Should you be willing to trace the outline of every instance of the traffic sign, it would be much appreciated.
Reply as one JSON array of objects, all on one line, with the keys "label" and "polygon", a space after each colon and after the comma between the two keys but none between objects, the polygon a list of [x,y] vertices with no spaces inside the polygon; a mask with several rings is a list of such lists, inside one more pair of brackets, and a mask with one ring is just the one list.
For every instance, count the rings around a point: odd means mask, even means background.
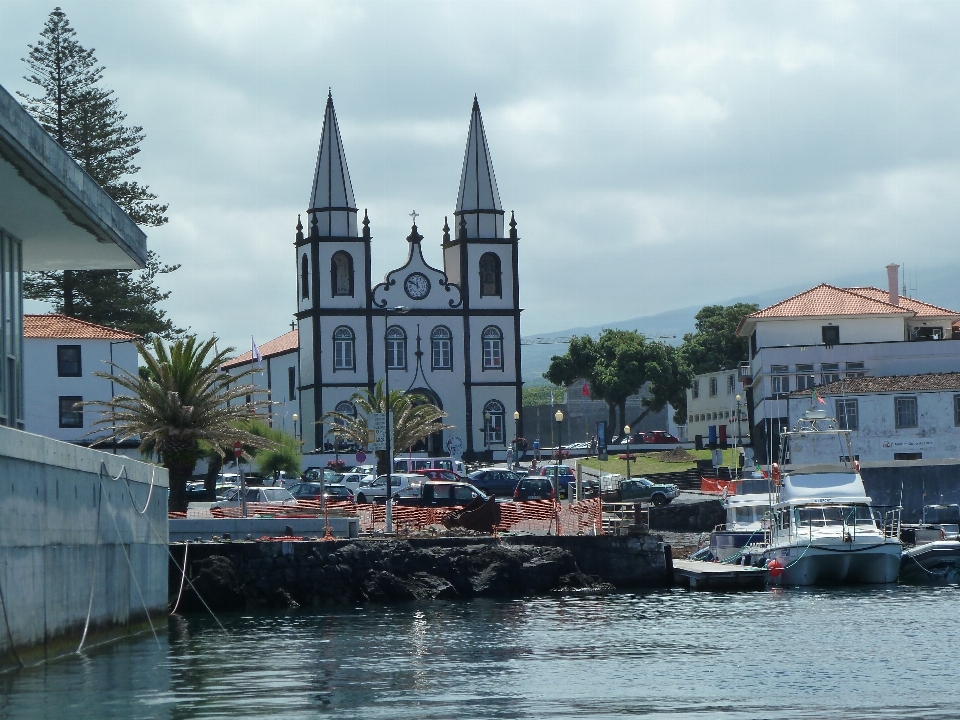
[{"label": "traffic sign", "polygon": [[238,441],[234,443],[233,448],[235,457],[239,459],[242,455],[242,443]]},{"label": "traffic sign", "polygon": [[367,457],[365,453],[363,451],[359,451],[356,455],[356,461],[361,464],[364,463]]},{"label": "traffic sign", "polygon": [[387,421],[385,413],[371,413],[368,417],[368,426],[374,436],[371,445],[371,449],[383,451],[387,449],[386,435]]}]

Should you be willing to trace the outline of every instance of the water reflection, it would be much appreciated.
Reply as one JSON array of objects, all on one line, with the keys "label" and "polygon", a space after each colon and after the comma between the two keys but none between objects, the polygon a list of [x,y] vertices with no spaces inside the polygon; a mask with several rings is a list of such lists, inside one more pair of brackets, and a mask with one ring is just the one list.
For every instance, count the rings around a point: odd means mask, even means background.
[{"label": "water reflection", "polygon": [[954,618],[959,608],[956,588],[883,587],[854,590],[775,590],[749,593],[699,594],[682,590],[580,598],[542,598],[523,601],[479,601],[359,608],[327,613],[303,612],[225,616],[226,635],[209,617],[171,617],[159,651],[151,635],[94,649],[82,656],[0,676],[0,718],[75,720],[223,718],[413,718],[618,717],[638,715],[701,718],[954,717],[958,693],[947,668],[960,636]]}]

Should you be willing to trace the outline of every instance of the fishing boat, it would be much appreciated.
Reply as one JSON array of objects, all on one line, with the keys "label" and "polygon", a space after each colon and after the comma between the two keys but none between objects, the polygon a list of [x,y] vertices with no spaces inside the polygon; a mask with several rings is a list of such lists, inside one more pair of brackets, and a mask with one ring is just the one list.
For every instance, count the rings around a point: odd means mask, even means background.
[{"label": "fishing boat", "polygon": [[[899,538],[900,510],[896,508],[879,517],[872,508],[850,446],[849,431],[838,429],[836,421],[821,410],[811,408],[798,421],[793,430],[782,434],[780,462],[772,466],[774,488],[769,546],[764,552],[771,579],[785,585],[843,584],[848,583],[890,583],[896,581],[900,568],[902,548]],[[810,451],[819,446],[812,455],[823,458],[825,445],[836,449],[837,463],[793,464],[799,458],[798,447]]]},{"label": "fishing boat", "polygon": [[722,501],[726,514],[726,522],[710,533],[710,551],[713,558],[721,562],[734,562],[744,555],[744,547],[754,548],[766,543],[771,497],[768,492],[727,495]]}]

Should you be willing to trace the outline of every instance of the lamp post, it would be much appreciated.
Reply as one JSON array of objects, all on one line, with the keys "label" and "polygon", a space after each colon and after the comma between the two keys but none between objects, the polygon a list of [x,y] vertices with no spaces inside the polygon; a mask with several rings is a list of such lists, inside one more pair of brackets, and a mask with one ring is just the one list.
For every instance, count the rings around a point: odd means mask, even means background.
[{"label": "lamp post", "polygon": [[298,432],[297,428],[297,424],[299,420],[299,416],[296,412],[292,415],[292,419],[294,427],[294,436],[299,440]]},{"label": "lamp post", "polygon": [[[115,396],[114,385],[114,369],[113,346],[117,344],[125,344],[134,342],[134,338],[117,341],[109,341],[109,351],[110,373],[111,378],[110,382],[111,392],[111,402]],[[112,451],[116,456],[118,447],[117,442],[116,435],[114,433],[112,443]],[[115,413],[115,406],[111,404],[111,411]]]},{"label": "lamp post", "polygon": [[384,351],[385,365],[384,369],[385,387],[385,435],[387,459],[387,474],[385,508],[385,532],[393,533],[392,504],[392,478],[393,456],[393,433],[390,403],[389,376],[390,359],[388,355],[388,347],[387,334],[389,327],[389,314],[405,314],[409,312],[409,308],[404,306],[397,306],[393,308],[384,308],[385,327],[384,332]]},{"label": "lamp post", "polygon": [[631,479],[630,464],[630,440],[631,428],[629,425],[625,425],[623,429],[627,439],[627,451],[626,455],[627,469],[628,480]]},{"label": "lamp post", "polygon": [[515,429],[513,443],[513,461],[510,468],[512,471],[519,461],[518,456],[518,449],[517,440],[519,433],[519,426],[520,412],[516,410],[513,414],[515,422]]},{"label": "lamp post", "polygon": [[557,441],[555,450],[556,454],[556,464],[554,477],[555,511],[555,516],[557,535],[561,534],[559,523],[558,507],[560,498],[559,493],[559,471],[561,456],[562,439],[561,430],[561,424],[564,418],[562,411],[557,410],[554,417],[556,422],[557,432]]}]

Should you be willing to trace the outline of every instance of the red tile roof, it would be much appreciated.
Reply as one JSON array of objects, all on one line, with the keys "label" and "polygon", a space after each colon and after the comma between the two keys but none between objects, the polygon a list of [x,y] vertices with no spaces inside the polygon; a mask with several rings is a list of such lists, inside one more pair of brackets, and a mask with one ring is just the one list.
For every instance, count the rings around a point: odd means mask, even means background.
[{"label": "red tile roof", "polygon": [[[258,347],[261,355],[264,359],[289,353],[297,350],[299,346],[299,335],[297,330],[293,330]],[[252,349],[224,364],[222,368],[227,370],[251,363],[252,359]]]},{"label": "red tile roof", "polygon": [[46,314],[42,315],[24,314],[24,338],[125,340],[140,339],[139,335],[59,314]]},{"label": "red tile roof", "polygon": [[844,289],[826,284],[822,284],[813,288],[747,316],[747,318],[800,317],[817,317],[843,315],[911,314],[911,309],[895,306],[884,300],[875,299],[848,289]]},{"label": "red tile roof", "polygon": [[[914,311],[917,317],[927,317],[960,316],[960,312],[944,308],[903,296],[899,296],[899,306]],[[853,287],[844,289],[872,299],[888,302],[889,295],[888,291],[873,287]]]},{"label": "red tile roof", "polygon": [[[832,396],[892,392],[955,391],[960,389],[960,373],[933,373],[927,374],[904,376],[870,377],[849,378],[818,387],[817,390],[821,397]],[[811,390],[791,391],[790,396],[811,396]]]}]

